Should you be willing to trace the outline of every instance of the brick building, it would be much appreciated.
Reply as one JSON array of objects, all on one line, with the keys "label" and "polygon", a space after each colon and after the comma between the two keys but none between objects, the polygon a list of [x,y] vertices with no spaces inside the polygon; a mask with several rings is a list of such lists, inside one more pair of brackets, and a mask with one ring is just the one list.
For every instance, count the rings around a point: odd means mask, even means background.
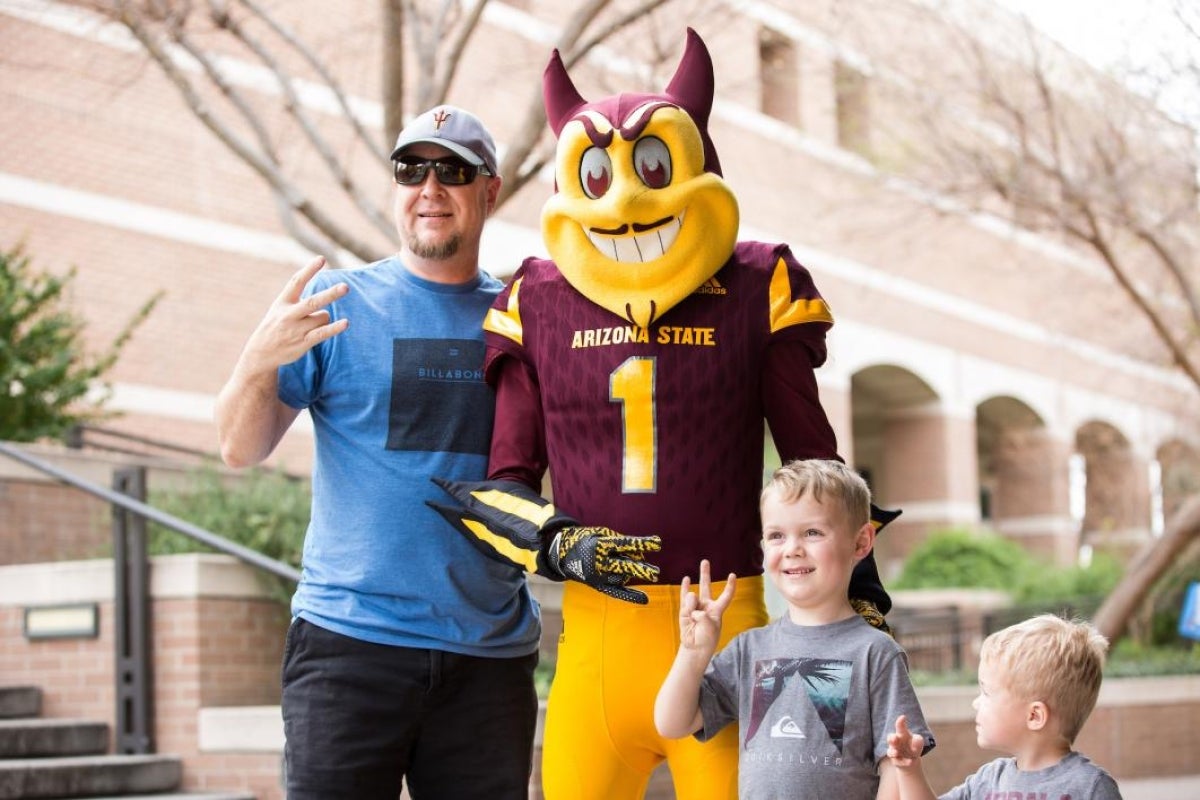
[{"label": "brick building", "polygon": [[[1179,495],[1196,485],[1198,407],[1193,386],[1169,368],[1165,350],[1092,253],[1022,226],[1021,203],[968,211],[955,197],[930,194],[905,176],[907,151],[923,146],[919,115],[958,113],[942,85],[905,86],[900,70],[906,60],[933,61],[949,79],[952,46],[933,59],[930,42],[950,42],[956,13],[978,13],[972,24],[1003,32],[1013,24],[983,3],[916,4],[924,16],[902,16],[899,3],[677,2],[571,68],[585,97],[625,88],[660,88],[674,68],[685,20],[704,36],[714,56],[718,87],[711,128],[727,178],[742,204],[743,237],[789,242],[835,311],[830,361],[818,374],[845,458],[869,475],[881,503],[905,508],[905,516],[879,546],[885,570],[892,575],[915,540],[933,528],[984,523],[1063,564],[1074,559],[1081,543],[1127,549],[1155,534]],[[211,450],[211,403],[249,330],[308,252],[284,231],[272,194],[198,120],[125,28],[74,3],[2,0],[4,148],[0,148],[0,234],[6,247],[23,240],[36,265],[51,270],[80,269],[70,297],[97,348],[108,342],[143,302],[160,290],[165,295],[112,374],[117,429]],[[538,86],[554,30],[568,12],[559,3],[489,3],[480,22],[490,46],[469,48],[449,98],[488,118],[504,152]],[[273,9],[334,70],[366,129],[381,142],[379,3],[342,2],[334,19],[316,2],[291,2]],[[269,115],[265,120],[283,171],[381,256],[395,245],[356,212],[315,157],[296,142],[302,134]],[[537,215],[553,184],[545,170],[505,204],[486,235],[484,268],[506,276],[525,254],[542,252]],[[297,101],[336,146],[344,167],[385,210],[390,189],[386,169],[353,142],[336,107],[300,82]],[[236,91],[253,102],[274,102],[282,91],[247,50],[235,51],[199,22],[191,22]],[[302,471],[308,466],[310,439],[302,424],[288,436],[274,461]],[[201,68],[177,47],[171,53],[182,75],[195,77]],[[1194,169],[1175,172],[1180,193],[1194,192]],[[911,96],[935,99],[914,116]],[[200,98],[215,109],[220,101],[210,92]],[[1082,66],[1054,50],[1069,70]]]}]

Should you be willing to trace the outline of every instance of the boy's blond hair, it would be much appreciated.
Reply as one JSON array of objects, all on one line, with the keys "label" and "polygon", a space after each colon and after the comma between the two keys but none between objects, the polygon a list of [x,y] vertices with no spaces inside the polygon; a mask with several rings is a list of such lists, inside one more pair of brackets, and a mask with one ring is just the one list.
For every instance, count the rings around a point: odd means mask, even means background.
[{"label": "boy's blond hair", "polygon": [[772,494],[785,503],[793,503],[808,495],[820,503],[825,503],[825,496],[833,499],[842,511],[852,531],[856,531],[870,521],[870,490],[861,476],[841,462],[832,460],[810,459],[790,461],[776,470],[760,494],[760,507]]},{"label": "boy's blond hair", "polygon": [[1009,692],[1025,701],[1043,701],[1061,724],[1061,734],[1072,744],[1096,704],[1109,641],[1091,625],[1081,620],[1068,620],[1052,614],[1042,614],[993,633],[984,640],[980,654],[980,662],[999,667],[1002,673],[999,680]]}]

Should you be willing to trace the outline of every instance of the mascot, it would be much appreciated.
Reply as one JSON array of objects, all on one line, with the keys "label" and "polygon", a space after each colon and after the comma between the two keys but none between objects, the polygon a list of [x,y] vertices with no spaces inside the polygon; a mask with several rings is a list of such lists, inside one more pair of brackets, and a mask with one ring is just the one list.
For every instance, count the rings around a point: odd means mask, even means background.
[{"label": "mascot", "polygon": [[[548,708],[544,741],[543,786],[547,800],[624,800],[642,797],[652,771],[667,759],[679,799],[736,798],[738,737],[733,725],[709,743],[659,738],[652,719],[654,699],[678,648],[679,583],[708,558],[714,575],[738,575],[738,595],[725,615],[722,645],[745,628],[765,624],[758,502],[764,467],[764,418],[782,458],[837,458],[835,435],[819,402],[814,369],[824,362],[831,314],[808,274],[785,245],[737,241],[738,203],[724,180],[707,128],[714,87],[713,66],[702,40],[689,28],[685,52],[673,79],[662,94],[622,94],[589,102],[579,95],[555,51],[544,76],[544,101],[557,142],[556,192],[543,207],[542,229],[552,260],[527,258],[486,318],[486,378],[496,391],[496,416],[487,483],[441,483],[459,504],[438,509],[486,554],[565,583],[563,601],[564,626]],[[860,613],[879,624],[890,604],[870,557],[860,564],[850,592]],[[538,495],[548,467],[554,502]]]}]

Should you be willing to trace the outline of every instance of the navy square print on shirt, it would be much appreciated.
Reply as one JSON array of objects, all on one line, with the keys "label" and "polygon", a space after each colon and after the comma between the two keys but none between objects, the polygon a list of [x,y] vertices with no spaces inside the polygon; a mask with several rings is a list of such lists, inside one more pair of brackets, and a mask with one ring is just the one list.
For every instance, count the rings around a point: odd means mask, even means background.
[{"label": "navy square print on shirt", "polygon": [[451,339],[395,339],[393,343],[392,382],[387,443],[387,450],[401,450],[463,453],[485,455],[489,452],[494,402],[493,392],[483,381],[484,344],[480,341]]}]

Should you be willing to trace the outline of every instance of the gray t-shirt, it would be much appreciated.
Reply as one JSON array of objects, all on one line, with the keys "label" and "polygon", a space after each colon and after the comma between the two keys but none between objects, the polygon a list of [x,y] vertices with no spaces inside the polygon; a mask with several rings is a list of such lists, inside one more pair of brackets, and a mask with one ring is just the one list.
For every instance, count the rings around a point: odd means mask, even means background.
[{"label": "gray t-shirt", "polygon": [[906,715],[911,730],[926,737],[928,751],[934,744],[909,678],[905,653],[895,641],[857,616],[823,626],[798,626],[785,616],[764,627],[752,629],[735,637],[712,661],[702,680],[700,702],[704,725],[695,737],[705,742],[733,721],[739,724],[739,799],[750,800],[803,797],[874,800],[878,785],[877,762],[886,756],[888,735],[900,714]]},{"label": "gray t-shirt", "polygon": [[940,800],[984,800],[988,798],[1035,797],[1051,800],[1122,800],[1117,784],[1109,774],[1082,754],[1073,751],[1055,765],[1041,770],[1023,771],[1017,768],[1015,758],[1000,758],[987,763],[960,785],[941,796]]}]

